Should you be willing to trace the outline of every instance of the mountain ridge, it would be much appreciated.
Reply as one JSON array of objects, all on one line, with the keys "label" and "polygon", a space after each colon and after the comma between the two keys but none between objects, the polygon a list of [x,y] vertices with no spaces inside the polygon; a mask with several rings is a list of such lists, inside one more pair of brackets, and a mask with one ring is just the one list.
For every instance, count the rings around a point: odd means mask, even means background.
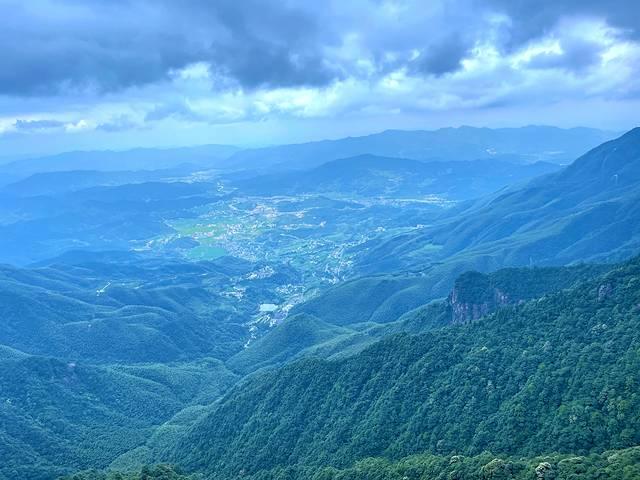
[{"label": "mountain ridge", "polygon": [[[630,256],[640,248],[640,163],[636,162],[640,148],[639,130],[635,129],[628,134],[600,146],[585,154],[563,170],[534,179],[523,186],[509,187],[463,207],[452,216],[445,216],[425,229],[396,236],[374,245],[361,262],[361,272],[405,270],[426,270],[434,279],[435,295],[444,295],[455,276],[468,269],[492,270],[508,266],[567,264],[578,261],[616,261]],[[622,165],[619,181],[613,181],[610,172],[594,176],[593,165],[600,166],[604,157],[618,161],[613,166]],[[426,255],[417,253],[423,245],[435,245]],[[441,283],[437,277],[449,279]]]},{"label": "mountain ridge", "polygon": [[[310,167],[327,161],[366,153],[383,156],[402,157],[420,160],[474,160],[491,157],[497,154],[526,161],[554,159],[558,163],[571,161],[589,149],[613,137],[614,133],[591,129],[562,129],[555,127],[530,126],[510,129],[492,129],[471,127],[416,131],[392,130],[364,136],[244,150],[233,155],[226,161],[227,165],[237,168],[252,168],[275,167],[281,169]],[[481,138],[469,141],[475,135]],[[540,144],[547,146],[540,151]],[[555,138],[564,135],[568,138]],[[554,151],[563,153],[554,155]]]},{"label": "mountain ridge", "polygon": [[369,154],[361,154],[356,156],[332,160],[307,170],[264,175],[230,182],[243,193],[263,195],[270,194],[292,195],[305,194],[328,194],[417,199],[430,195],[440,197],[444,200],[460,201],[475,198],[536,176],[556,171],[561,168],[555,164],[544,162],[521,164],[491,158],[471,161],[424,161],[406,158],[386,157]]}]

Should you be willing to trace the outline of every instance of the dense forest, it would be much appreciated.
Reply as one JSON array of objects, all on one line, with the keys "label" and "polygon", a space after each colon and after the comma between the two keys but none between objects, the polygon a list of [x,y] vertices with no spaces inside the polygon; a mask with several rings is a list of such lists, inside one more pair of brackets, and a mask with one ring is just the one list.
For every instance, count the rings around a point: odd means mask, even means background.
[{"label": "dense forest", "polygon": [[[472,457],[459,455],[442,456],[427,454],[419,454],[393,461],[381,458],[365,458],[346,468],[293,466],[281,467],[251,475],[242,474],[232,477],[253,480],[452,480],[634,480],[640,477],[640,448],[634,447],[628,449],[607,451],[602,453],[585,456],[566,454],[553,454],[530,458],[512,457],[483,453]],[[168,466],[144,467],[140,472],[126,474],[118,473],[85,472],[62,478],[59,480],[202,480],[202,475],[184,475]]]},{"label": "dense forest", "polygon": [[640,475],[640,452],[637,447],[623,450],[616,450],[585,456],[556,454],[530,458],[499,456],[485,453],[470,457],[458,455],[442,456],[423,454],[411,456],[395,461],[379,458],[369,458],[359,461],[347,468],[282,467],[252,475],[239,477],[254,480],[418,480],[426,479],[433,480],[589,480],[634,480]]},{"label": "dense forest", "polygon": [[165,465],[158,465],[153,467],[145,466],[139,472],[127,473],[113,472],[107,473],[93,470],[79,473],[68,476],[62,477],[58,480],[197,480],[202,477],[192,475],[188,475],[183,473],[171,466]]},{"label": "dense forest", "polygon": [[241,472],[251,474],[280,467],[301,466],[344,468],[370,456],[396,459],[422,452],[444,455],[476,455],[488,451],[517,456],[537,456],[553,452],[588,455],[640,444],[640,386],[640,339],[637,328],[640,311],[640,259],[636,258],[603,275],[572,288],[515,306],[508,306],[476,322],[439,329],[418,336],[400,335],[384,339],[356,356],[337,361],[306,359],[255,377],[227,394],[216,409],[197,424],[176,448],[174,461],[223,479]]},{"label": "dense forest", "polygon": [[[148,462],[171,462],[221,479],[240,474],[257,478],[393,478],[408,471],[431,475],[465,472],[460,478],[486,478],[486,463],[507,462],[514,479],[542,463],[562,464],[566,474],[569,458],[578,454],[582,460],[570,464],[580,471],[600,470],[605,449],[626,449],[640,443],[637,411],[640,353],[637,323],[640,312],[640,257],[619,265],[580,265],[571,267],[513,268],[486,274],[467,272],[457,279],[448,298],[411,309],[412,294],[420,280],[402,276],[395,284],[387,275],[376,278],[401,314],[397,321],[352,323],[334,319],[342,300],[358,290],[361,297],[381,286],[372,281],[348,282],[297,308],[297,313],[243,353],[284,363],[302,357],[280,369],[255,372],[216,403],[212,403],[239,379],[219,360],[209,359],[191,363],[89,366],[34,356],[6,347],[1,351],[4,437],[3,457],[10,459],[0,471],[11,478],[28,474],[33,478],[47,478],[62,465],[107,467],[112,459],[120,457],[111,467],[127,470]],[[379,316],[389,302],[378,294],[365,315]],[[168,467],[142,470],[141,476],[154,472],[162,478],[183,478]],[[610,467],[617,472],[638,455],[633,449],[620,452],[621,461]],[[88,438],[99,431],[104,444],[75,443],[78,438]],[[121,478],[96,471],[77,474],[77,478]],[[454,457],[463,463],[455,470],[444,466]],[[358,297],[352,295],[354,316],[357,322]],[[311,348],[295,349],[298,341]],[[32,411],[49,412],[34,417]],[[238,365],[234,357],[226,365]]]}]

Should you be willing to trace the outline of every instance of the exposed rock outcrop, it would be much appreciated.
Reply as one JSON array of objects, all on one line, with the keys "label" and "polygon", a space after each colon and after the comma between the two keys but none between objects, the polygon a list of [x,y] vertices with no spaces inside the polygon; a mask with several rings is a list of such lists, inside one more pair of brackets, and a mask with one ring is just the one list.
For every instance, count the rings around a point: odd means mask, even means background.
[{"label": "exposed rock outcrop", "polygon": [[610,296],[613,291],[613,289],[612,285],[608,283],[603,283],[605,284],[600,285],[598,289],[598,300],[599,302],[604,300]]},{"label": "exposed rock outcrop", "polygon": [[[472,271],[464,273],[457,278],[447,301],[450,312],[450,322],[456,324],[472,322],[504,306],[517,304],[571,287],[577,282],[590,278],[608,270],[607,266],[576,265],[568,267],[554,267],[514,268],[504,269],[488,274]],[[612,295],[614,286],[607,282],[600,285],[596,293],[599,301],[603,301]]]},{"label": "exposed rock outcrop", "polygon": [[556,475],[554,470],[552,466],[549,462],[541,462],[535,469],[536,479],[541,480],[550,480],[555,479]]},{"label": "exposed rock outcrop", "polygon": [[501,306],[511,304],[510,295],[497,287],[493,286],[489,276],[478,272],[467,272],[459,277],[456,281],[453,289],[448,298],[448,302],[451,309],[452,316],[451,320],[453,324],[465,323],[477,320],[482,317],[492,312]]}]

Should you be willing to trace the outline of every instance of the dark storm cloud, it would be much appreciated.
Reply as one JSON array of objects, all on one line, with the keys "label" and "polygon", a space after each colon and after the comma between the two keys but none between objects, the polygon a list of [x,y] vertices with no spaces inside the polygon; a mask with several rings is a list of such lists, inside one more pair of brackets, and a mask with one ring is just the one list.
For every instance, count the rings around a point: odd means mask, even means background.
[{"label": "dark storm cloud", "polygon": [[68,1],[52,3],[36,0],[32,2],[1,2],[0,9],[3,27],[0,31],[0,47],[2,51],[0,75],[0,92],[10,95],[50,95],[69,89],[84,89],[102,91],[114,91],[126,87],[153,82],[165,76],[169,69],[183,66],[196,58],[195,51],[181,35],[168,31],[163,34],[145,26],[144,18],[137,24],[129,15],[142,14],[141,10],[128,11],[129,2],[95,2],[91,5]]},{"label": "dark storm cloud", "polygon": [[151,83],[167,79],[170,71],[198,61],[210,62],[213,71],[231,78],[246,87],[302,85],[322,85],[332,80],[336,74],[324,62],[320,49],[323,44],[315,38],[317,29],[315,17],[300,9],[283,6],[277,1],[216,1],[186,0],[182,2],[133,0],[78,2],[71,0],[52,2],[41,0],[30,2],[12,0],[0,3],[2,66],[0,70],[0,93],[7,95],[50,95],[72,90],[108,92]]},{"label": "dark storm cloud", "polygon": [[238,80],[243,86],[251,88],[266,86],[285,86],[306,85],[313,86],[324,85],[330,82],[341,73],[327,64],[322,53],[322,48],[333,41],[327,34],[330,29],[318,16],[303,8],[303,1],[298,8],[285,7],[286,2],[266,2],[261,0],[243,1],[219,1],[211,12],[212,2],[200,2],[207,6],[202,10],[202,14],[214,16],[225,28],[225,33],[212,44],[204,60],[209,61],[214,71]]},{"label": "dark storm cloud", "polygon": [[[640,38],[640,2],[632,0],[449,0],[390,2],[367,0],[312,2],[303,0],[94,0],[0,0],[0,95],[20,97],[31,96],[53,96],[73,92],[103,94],[170,80],[172,72],[195,62],[206,62],[213,75],[213,88],[239,86],[245,89],[327,85],[337,79],[358,75],[358,54],[374,61],[376,76],[406,65],[412,75],[439,76],[456,71],[475,43],[482,40],[487,30],[486,13],[505,13],[511,21],[497,41],[502,50],[513,50],[553,30],[560,19],[581,16],[601,17],[631,37]],[[537,68],[556,67],[582,69],[597,60],[597,51],[586,44],[569,46],[563,55],[535,59]],[[356,52],[336,53],[350,34],[355,34],[361,44]],[[399,6],[405,16],[395,25],[384,17],[389,4]],[[413,50],[421,53],[416,59],[412,55]]]},{"label": "dark storm cloud", "polygon": [[476,4],[482,8],[492,8],[509,16],[513,23],[509,30],[507,44],[512,47],[516,47],[532,39],[543,35],[551,31],[557,24],[559,20],[563,18],[580,16],[584,17],[588,16],[605,19],[612,26],[622,29],[626,35],[632,38],[640,38],[640,3],[636,0],[476,0]]},{"label": "dark storm cloud", "polygon": [[453,72],[460,68],[461,62],[468,53],[472,44],[463,40],[458,36],[453,35],[440,42],[424,49],[416,60],[411,65],[413,71],[425,74],[431,74],[438,76]]}]

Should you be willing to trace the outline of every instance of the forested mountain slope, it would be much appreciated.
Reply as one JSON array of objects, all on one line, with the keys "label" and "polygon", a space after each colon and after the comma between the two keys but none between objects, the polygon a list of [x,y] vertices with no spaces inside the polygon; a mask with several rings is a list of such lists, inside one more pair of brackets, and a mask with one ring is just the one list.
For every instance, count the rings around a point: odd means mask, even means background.
[{"label": "forested mountain slope", "polygon": [[640,334],[638,328],[640,312],[640,259],[636,258],[593,280],[586,281],[573,288],[516,306],[504,308],[480,320],[415,336],[401,335],[385,339],[355,356],[340,361],[302,360],[276,371],[264,373],[237,387],[177,445],[174,460],[220,478],[290,465],[347,466],[359,459],[372,456],[395,458],[421,452],[470,455],[489,450],[495,453],[531,456],[552,452],[584,454],[640,445],[640,394]]},{"label": "forested mountain slope", "polygon": [[82,362],[65,362],[49,358],[23,355],[12,358],[0,358],[0,474],[0,479],[48,480],[62,474],[88,468],[105,468],[118,456],[144,443],[158,426],[189,405],[210,402],[223,392],[235,381],[235,377],[224,369],[221,363],[214,360],[203,361],[199,364],[149,365],[142,367],[92,366]]},{"label": "forested mountain slope", "polygon": [[[82,351],[75,352],[72,361],[32,356],[9,346],[0,346],[0,378],[4,407],[0,434],[6,446],[6,462],[0,472],[10,477],[18,472],[28,472],[36,478],[51,478],[55,474],[88,467],[129,467],[163,458],[169,448],[200,416],[216,408],[211,403],[238,379],[220,360],[203,359],[186,363],[150,363],[158,358],[158,349],[148,349],[144,343],[135,343],[130,332],[127,344],[104,328],[98,345],[89,336]],[[47,267],[33,270],[4,268],[5,277],[35,289],[34,297],[47,299],[41,292],[66,291],[55,307],[66,307],[56,312],[45,302],[37,304],[30,322],[14,334],[36,350],[30,330],[41,323],[52,322],[68,310],[67,322],[83,325],[84,310],[66,309],[70,297],[86,308],[97,308],[95,301],[110,305],[119,295],[108,290],[95,299],[93,286],[102,281],[91,277],[106,274],[115,280],[145,278],[150,284],[144,299],[154,298],[149,287],[176,285],[200,273],[221,277],[242,270],[243,264],[231,265],[228,258],[222,265],[166,263],[158,272],[156,262],[135,260],[126,254],[105,253],[101,255],[79,252],[64,256]],[[423,332],[455,322],[452,298],[408,312],[397,321],[329,324],[330,311],[324,321],[304,312],[304,303],[297,313],[246,349],[228,360],[227,366],[241,373],[290,361],[301,355],[333,356],[353,354],[386,335],[398,332]],[[511,269],[489,275],[471,274],[461,277],[456,285],[457,298],[466,305],[479,305],[498,288],[504,305],[569,286],[579,279],[588,278],[610,266],[586,266],[534,269]],[[71,333],[67,339],[50,334],[40,348],[68,355],[65,347],[76,338]],[[125,352],[124,360],[146,363],[113,365],[105,362]],[[114,444],[114,448],[96,447],[94,435]],[[215,353],[220,339],[204,337],[201,342],[213,342],[209,349]],[[182,354],[187,357],[204,354],[184,348]],[[320,316],[318,301],[308,306]],[[152,339],[152,328],[161,328],[152,323],[145,328]],[[113,323],[127,322],[125,318],[115,316]],[[100,366],[90,365],[87,360],[102,362]],[[336,308],[335,302],[326,301],[328,308]],[[115,441],[123,433],[128,441]],[[102,263],[110,259],[120,261],[112,264]],[[127,332],[127,325],[115,332]],[[164,344],[165,355],[172,351]]]},{"label": "forested mountain slope", "polygon": [[[287,279],[287,271],[283,268],[280,278],[269,278],[258,281],[243,280],[257,266],[247,262],[227,257],[217,261],[195,263],[174,261],[146,260],[135,255],[114,252],[107,254],[70,254],[51,264],[34,268],[0,267],[0,343],[32,354],[56,356],[71,361],[82,360],[100,363],[116,361],[129,362],[150,362],[195,359],[209,356],[224,360],[240,350],[249,337],[247,321],[268,282]],[[238,284],[246,286],[246,302],[239,303],[224,294]]]},{"label": "forested mountain slope", "polygon": [[489,271],[506,266],[564,264],[581,260],[625,259],[640,249],[640,128],[636,128],[617,139],[597,147],[560,172],[538,178],[523,187],[508,189],[482,200],[452,217],[446,217],[432,226],[385,240],[372,247],[360,264],[362,272],[372,271],[428,269],[435,294],[445,294],[455,276],[469,269]]},{"label": "forested mountain slope", "polygon": [[311,355],[330,358],[354,354],[383,337],[398,332],[422,333],[435,328],[476,320],[504,306],[513,305],[570,287],[579,281],[592,278],[609,270],[612,266],[584,264],[570,267],[510,268],[487,274],[470,271],[458,277],[447,299],[430,301],[427,285],[421,275],[383,275],[362,278],[344,282],[293,308],[289,318],[228,360],[229,367],[240,372],[248,372],[262,367],[277,365],[305,355]]},{"label": "forested mountain slope", "polygon": [[[307,480],[417,480],[426,479],[449,480],[587,480],[634,480],[640,477],[640,446],[627,449],[606,451],[602,453],[583,456],[572,454],[556,454],[525,458],[494,455],[488,452],[473,456],[420,454],[393,461],[381,458],[368,458],[342,469],[331,467],[281,467],[268,471],[245,477],[254,480],[282,480],[286,479]],[[90,475],[79,480],[102,480],[102,477]]]},{"label": "forested mountain slope", "polygon": [[104,472],[93,470],[62,477],[62,480],[200,480],[201,477],[196,475],[187,475],[182,473],[171,466],[165,465],[160,465],[153,467],[143,467],[140,471],[124,473],[118,472]]}]

